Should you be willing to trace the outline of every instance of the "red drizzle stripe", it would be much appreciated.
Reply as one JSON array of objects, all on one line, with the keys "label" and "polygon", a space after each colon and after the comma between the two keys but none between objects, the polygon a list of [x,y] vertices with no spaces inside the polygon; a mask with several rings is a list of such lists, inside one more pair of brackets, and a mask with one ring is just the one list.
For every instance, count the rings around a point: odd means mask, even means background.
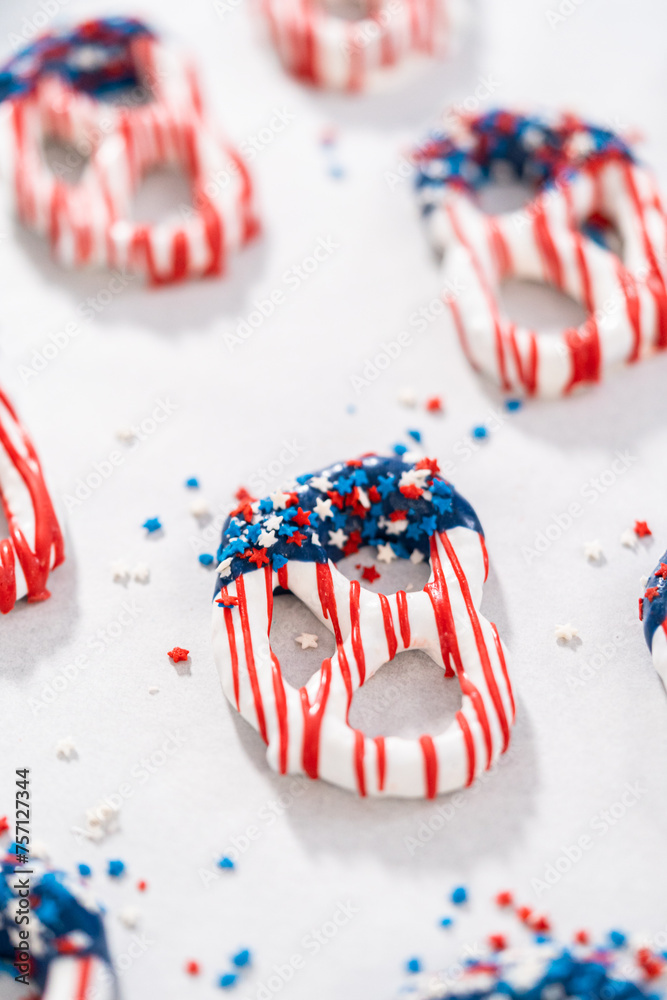
[{"label": "red drizzle stripe", "polygon": [[546,278],[560,290],[563,286],[563,276],[561,263],[557,248],[552,238],[546,214],[546,209],[544,203],[538,200],[535,204],[535,208],[533,220],[533,227],[536,243],[541,257]]},{"label": "red drizzle stripe", "polygon": [[403,591],[397,591],[396,598],[398,612],[400,632],[403,645],[406,649],[410,647],[411,633],[408,610],[407,594]]},{"label": "red drizzle stripe", "polygon": [[249,625],[247,605],[243,573],[236,579],[237,593],[239,600],[238,607],[241,621],[246,662],[253,695],[259,730],[264,742],[268,744],[268,739],[263,704],[255,665],[251,634]]},{"label": "red drizzle stripe", "polygon": [[325,659],[322,664],[320,684],[316,698],[312,706],[310,704],[306,687],[300,688],[300,694],[304,723],[302,754],[302,766],[307,775],[315,780],[318,776],[319,751],[321,726],[329,694],[332,672],[331,659]]},{"label": "red drizzle stripe", "polygon": [[316,563],[316,570],[318,593],[323,615],[331,621],[333,627],[337,649],[339,667],[346,687],[348,698],[348,710],[351,703],[353,692],[351,674],[343,646],[343,640],[337,614],[334,585],[329,564]]},{"label": "red drizzle stripe", "polygon": [[462,711],[458,711],[456,717],[462,731],[467,754],[468,766],[466,783],[466,787],[470,786],[474,780],[475,774],[476,759],[474,743],[470,728],[466,718]]},{"label": "red drizzle stripe", "polygon": [[534,395],[537,387],[538,350],[536,336],[532,331],[528,331],[529,343],[528,358],[524,361],[521,356],[516,337],[516,327],[513,323],[509,329],[509,339],[511,352],[516,366],[519,379],[526,388],[528,395]]},{"label": "red drizzle stripe", "polygon": [[490,622],[492,628],[497,652],[500,662],[508,693],[510,700],[512,716],[512,721],[514,721],[516,712],[514,696],[512,687],[501,642],[496,625]]},{"label": "red drizzle stripe", "polygon": [[434,578],[433,582],[426,585],[425,589],[431,601],[434,611],[436,624],[439,636],[440,648],[445,670],[445,676],[453,677],[455,673],[450,664],[450,655],[454,660],[456,671],[459,675],[463,671],[451,606],[449,599],[446,581],[438,553],[434,535],[430,540],[430,555]]},{"label": "red drizzle stripe", "polygon": [[380,791],[384,791],[386,771],[386,750],[384,737],[379,736],[374,739],[377,752],[377,766],[378,788]]},{"label": "red drizzle stripe", "polygon": [[565,393],[571,391],[577,384],[595,382],[599,381],[601,357],[598,329],[596,319],[592,316],[578,329],[572,328],[565,332],[565,341],[569,351],[572,369],[570,380],[565,389]]},{"label": "red drizzle stripe", "polygon": [[285,774],[287,770],[288,739],[289,735],[288,726],[287,704],[282,674],[279,661],[270,646],[270,636],[274,606],[273,593],[273,574],[270,566],[266,565],[264,569],[265,575],[268,623],[267,633],[272,663],[272,679],[279,733],[279,772]]},{"label": "red drizzle stripe", "polygon": [[[475,637],[477,647],[486,683],[494,705],[503,736],[503,753],[509,742],[509,727],[504,707],[495,676],[490,660],[487,647],[472,598],[467,580],[451,543],[445,532],[440,537],[448,557],[456,575],[466,606]],[[487,737],[487,750],[491,756],[490,739],[490,730]]]},{"label": "red drizzle stripe", "polygon": [[363,733],[357,730],[354,731],[355,740],[355,770],[358,790],[361,797],[366,797],[366,786],[364,766],[365,744]]},{"label": "red drizzle stripe", "polygon": [[358,580],[351,581],[350,593],[351,642],[358,670],[360,686],[365,682],[365,657],[363,643],[361,638],[359,612],[360,589],[360,584]]},{"label": "red drizzle stripe", "polygon": [[388,648],[388,657],[390,661],[395,657],[398,645],[392,616],[390,606],[387,597],[383,594],[378,595],[380,600],[385,632]]},{"label": "red drizzle stripe", "polygon": [[667,347],[667,289],[648,233],[641,199],[635,183],[632,165],[628,163],[624,163],[624,178],[640,223],[645,252],[650,264],[652,281],[649,286],[655,298],[658,314],[658,333],[656,341],[656,347],[661,348]]},{"label": "red drizzle stripe", "polygon": [[436,797],[437,793],[438,769],[438,761],[432,737],[428,735],[422,735],[419,739],[424,759],[425,787],[427,798],[432,799]]},{"label": "red drizzle stripe", "polygon": [[75,1000],[86,1000],[88,993],[88,987],[90,983],[92,970],[92,959],[89,955],[78,960],[77,966],[78,970],[78,980],[76,988]]},{"label": "red drizzle stripe", "polygon": [[486,582],[488,578],[489,568],[489,562],[488,553],[485,542],[484,536],[481,534],[478,535],[479,538],[483,556],[483,561],[485,573],[484,578],[484,582]]},{"label": "red drizzle stripe", "polygon": [[288,568],[287,563],[278,569],[277,574],[278,582],[281,588],[285,590],[289,590],[288,577]]},{"label": "red drizzle stripe", "polygon": [[456,302],[453,297],[445,296],[444,301],[450,308],[462,349],[468,362],[475,371],[479,373],[481,369],[471,353],[460,311]]},{"label": "red drizzle stripe", "polygon": [[624,267],[621,261],[617,259],[616,264],[617,277],[625,299],[626,310],[633,334],[633,342],[626,363],[635,363],[639,358],[641,343],[641,336],[640,301],[637,286],[634,276]]},{"label": "red drizzle stripe", "polygon": [[512,268],[512,260],[508,244],[503,235],[496,219],[491,216],[487,216],[487,222],[492,250],[495,258],[498,272],[498,277],[501,279],[511,272]]}]

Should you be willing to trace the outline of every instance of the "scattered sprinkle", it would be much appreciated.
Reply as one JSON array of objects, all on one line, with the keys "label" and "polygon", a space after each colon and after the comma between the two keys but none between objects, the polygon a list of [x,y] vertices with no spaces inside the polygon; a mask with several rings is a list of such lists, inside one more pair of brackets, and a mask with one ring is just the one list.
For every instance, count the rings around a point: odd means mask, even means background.
[{"label": "scattered sprinkle", "polygon": [[116,560],[111,565],[112,582],[125,585],[129,581],[130,575],[129,567],[121,560]]},{"label": "scattered sprinkle", "polygon": [[295,641],[301,645],[301,649],[314,648],[318,648],[318,636],[314,634],[310,634],[305,632],[295,638]]},{"label": "scattered sprinkle", "polygon": [[139,880],[137,883],[137,887],[138,891],[143,892],[147,890],[148,886],[147,882],[144,880]]},{"label": "scattered sprinkle", "polygon": [[419,973],[422,967],[421,962],[418,958],[412,958],[407,961],[406,966],[407,971],[411,973]]},{"label": "scattered sprinkle", "polygon": [[243,949],[232,957],[232,963],[238,968],[242,968],[250,964],[251,956],[249,949]]},{"label": "scattered sprinkle", "polygon": [[194,477],[190,477],[185,481],[185,486],[190,489],[198,489],[200,485],[198,478]]},{"label": "scattered sprinkle", "polygon": [[154,695],[158,694],[160,689],[156,686],[153,686],[149,687],[148,692],[150,695]]},{"label": "scattered sprinkle", "polygon": [[620,948],[625,945],[627,940],[627,936],[622,932],[618,930],[611,930],[609,933],[609,940],[613,948]]},{"label": "scattered sprinkle", "polygon": [[7,816],[2,816],[4,817],[0,817],[0,835],[6,833],[9,829],[9,822]]},{"label": "scattered sprinkle", "polygon": [[78,866],[78,871],[81,876],[86,878],[91,876],[92,870],[89,865],[81,862]]},{"label": "scattered sprinkle", "polygon": [[556,627],[554,631],[554,635],[557,640],[561,640],[565,642],[569,642],[578,637],[579,635],[577,628],[570,624],[564,624]]},{"label": "scattered sprinkle", "polygon": [[486,427],[482,425],[476,425],[472,431],[472,435],[475,439],[482,440],[488,438],[488,431]]},{"label": "scattered sprinkle", "polygon": [[620,541],[623,546],[631,548],[636,548],[637,542],[635,532],[631,529],[627,529],[620,535]]},{"label": "scattered sprinkle", "polygon": [[200,966],[198,962],[194,960],[189,960],[185,966],[185,970],[188,975],[194,976],[199,975],[200,971]]},{"label": "scattered sprinkle", "polygon": [[129,906],[126,907],[118,913],[118,919],[126,928],[131,929],[137,927],[140,917],[139,911],[135,907]]},{"label": "scattered sprinkle", "polygon": [[55,748],[56,757],[67,762],[78,759],[78,753],[75,745],[71,737],[69,737],[59,741]]},{"label": "scattered sprinkle", "polygon": [[397,456],[401,456],[405,454],[408,450],[407,446],[401,443],[398,443],[393,446],[393,451]]},{"label": "scattered sprinkle", "polygon": [[362,573],[362,578],[366,581],[372,584],[373,583],[381,578],[381,574],[372,565],[363,568]]},{"label": "scattered sprinkle", "polygon": [[523,401],[519,399],[507,399],[504,404],[507,411],[511,412],[515,412],[521,409],[523,405]]},{"label": "scattered sprinkle", "polygon": [[107,836],[117,831],[119,823],[119,807],[113,806],[106,801],[95,807],[86,810],[85,823],[83,830],[75,828],[76,833],[83,833],[90,841],[101,842]]},{"label": "scattered sprinkle", "polygon": [[210,513],[210,508],[208,502],[203,498],[197,498],[190,506],[190,512],[195,518],[200,519],[208,517]]},{"label": "scattered sprinkle", "polygon": [[524,923],[528,923],[530,919],[533,912],[532,908],[527,906],[522,906],[517,908],[516,913],[520,921]]},{"label": "scattered sprinkle", "polygon": [[222,869],[226,869],[230,870],[235,868],[235,864],[233,860],[227,856],[223,856],[217,863],[218,867]]},{"label": "scattered sprinkle", "polygon": [[397,399],[400,404],[411,408],[415,406],[417,401],[416,395],[414,389],[411,387],[402,387],[397,394]]},{"label": "scattered sprinkle", "polygon": [[220,987],[223,989],[227,989],[232,987],[236,984],[238,976],[234,973],[225,973],[220,977],[218,982]]},{"label": "scattered sprinkle", "polygon": [[136,431],[129,425],[119,428],[116,432],[116,438],[125,443],[130,443],[136,439]]},{"label": "scattered sprinkle", "polygon": [[443,410],[443,406],[441,398],[437,396],[428,399],[425,404],[425,407],[428,412],[437,413],[441,413]]},{"label": "scattered sprinkle", "polygon": [[149,518],[144,522],[142,526],[146,529],[149,534],[151,534],[162,530],[162,525],[160,520],[157,516],[152,518]]},{"label": "scattered sprinkle", "polygon": [[652,535],[651,529],[649,527],[646,521],[635,521],[634,528],[634,532],[637,537],[647,537]]},{"label": "scattered sprinkle", "polygon": [[110,877],[117,878],[123,874],[125,870],[125,865],[123,861],[119,859],[115,859],[108,862],[108,874]]},{"label": "scattered sprinkle", "polygon": [[574,938],[575,942],[581,944],[585,945],[589,944],[590,940],[590,935],[588,931],[582,929],[575,933]]},{"label": "scattered sprinkle", "polygon": [[467,902],[468,896],[467,889],[463,886],[458,886],[452,891],[451,896],[451,902],[456,905],[461,905]]},{"label": "scattered sprinkle", "polygon": [[513,903],[513,894],[509,891],[505,890],[498,893],[495,899],[496,904],[500,907],[510,907]]},{"label": "scattered sprinkle", "polygon": [[376,557],[379,562],[390,564],[393,560],[397,558],[390,543],[386,543],[377,546],[377,553]]},{"label": "scattered sprinkle", "polygon": [[444,928],[450,928],[453,924],[453,919],[450,917],[443,917],[440,921],[440,926]]},{"label": "scattered sprinkle", "polygon": [[490,934],[488,939],[490,947],[496,952],[505,950],[507,947],[507,940],[505,935],[498,933]]},{"label": "scattered sprinkle", "polygon": [[200,564],[207,567],[212,565],[214,561],[214,555],[207,553],[203,553],[199,555],[198,560]]},{"label": "scattered sprinkle", "polygon": [[166,654],[171,658],[174,663],[176,663],[187,660],[189,656],[189,650],[176,646]]},{"label": "scattered sprinkle", "polygon": [[599,561],[603,555],[602,544],[597,540],[584,543],[584,553],[586,558],[590,561]]},{"label": "scattered sprinkle", "polygon": [[408,436],[418,443],[421,443],[422,437],[422,433],[417,429],[408,429],[407,432]]},{"label": "scattered sprinkle", "polygon": [[145,563],[138,563],[132,571],[132,576],[135,581],[142,584],[148,583],[150,579],[150,569]]}]

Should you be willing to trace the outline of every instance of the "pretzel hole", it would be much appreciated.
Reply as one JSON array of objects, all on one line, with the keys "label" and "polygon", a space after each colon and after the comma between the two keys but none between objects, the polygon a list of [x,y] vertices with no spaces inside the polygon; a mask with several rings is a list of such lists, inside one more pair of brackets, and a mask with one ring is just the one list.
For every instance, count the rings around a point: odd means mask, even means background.
[{"label": "pretzel hole", "polygon": [[133,197],[131,212],[134,221],[143,223],[154,224],[179,217],[179,210],[192,207],[192,198],[191,181],[179,166],[171,164],[170,165],[151,167],[144,175]]},{"label": "pretzel hole", "polygon": [[[334,655],[336,649],[334,637],[326,625],[322,624],[300,599],[290,593],[274,594],[273,616],[270,634],[270,644],[280,663],[282,675],[285,682],[298,689],[305,685],[312,676],[319,671],[323,660]],[[302,648],[295,638],[303,633],[317,636],[317,648]]]},{"label": "pretzel hole", "polygon": [[482,211],[490,215],[498,215],[517,211],[525,207],[535,199],[535,189],[531,185],[518,179],[511,169],[505,163],[496,165],[493,179],[490,183],[482,186],[478,193],[478,204]]},{"label": "pretzel hole", "polygon": [[367,736],[393,736],[413,739],[425,734],[435,736],[445,731],[454,719],[462,704],[461,686],[454,680],[445,679],[443,671],[427,654],[419,650],[410,650],[398,654],[394,659],[382,665],[375,675],[354,693],[348,719],[350,726],[361,731]]},{"label": "pretzel hole", "polygon": [[516,324],[521,327],[555,335],[562,333],[563,329],[578,327],[586,322],[588,314],[580,304],[553,286],[545,283],[510,277],[501,284],[499,292],[499,302],[502,312]]},{"label": "pretzel hole", "polygon": [[84,147],[76,145],[55,135],[46,135],[42,142],[42,154],[44,161],[51,172],[57,179],[67,184],[74,186],[78,184],[90,161],[90,151]]},{"label": "pretzel hole", "polygon": [[[361,587],[375,593],[393,594],[399,591],[414,592],[423,590],[430,577],[430,563],[426,559],[417,565],[408,559],[397,558],[388,563],[377,560],[377,549],[365,545],[355,554],[344,558],[336,564],[337,569],[348,579],[360,581]],[[379,574],[379,579],[371,579],[375,573]],[[364,578],[364,570],[368,571]]]},{"label": "pretzel hole", "polygon": [[381,3],[370,0],[321,0],[325,12],[331,16],[350,21],[356,21],[364,19],[378,12]]}]

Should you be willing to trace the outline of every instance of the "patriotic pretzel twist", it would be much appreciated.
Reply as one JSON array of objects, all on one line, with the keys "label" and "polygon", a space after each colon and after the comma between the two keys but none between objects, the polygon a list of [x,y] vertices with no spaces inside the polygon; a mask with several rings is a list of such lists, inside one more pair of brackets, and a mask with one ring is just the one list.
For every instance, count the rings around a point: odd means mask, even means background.
[{"label": "patriotic pretzel twist", "polygon": [[0,389],[0,499],[9,529],[9,537],[0,541],[0,612],[4,614],[12,610],[17,600],[27,596],[29,603],[47,599],[50,595],[46,585],[49,572],[64,561],[63,538],[34,445],[20,422],[12,405],[4,393]]},{"label": "patriotic pretzel twist", "polygon": [[[469,784],[507,749],[515,706],[499,633],[478,611],[488,564],[482,529],[473,508],[439,475],[436,461],[425,459],[413,464],[402,459],[367,456],[297,478],[295,488],[255,501],[246,496],[223,527],[218,584],[213,616],[214,652],[224,692],[234,707],[259,731],[267,746],[268,764],[281,773],[301,773],[326,780],[365,796],[431,797]],[[450,677],[458,678],[463,697],[461,710],[443,734],[412,739],[381,736],[371,739],[349,725],[348,716],[353,695],[386,662],[407,649],[422,649]],[[279,661],[269,642],[275,587],[293,592],[335,636],[336,654],[323,662],[319,671],[298,691],[284,680]],[[396,558],[430,559],[431,576],[423,592],[375,594],[343,576],[334,563],[365,545],[387,546]]]},{"label": "patriotic pretzel twist", "polygon": [[274,45],[286,69],[300,80],[319,87],[354,92],[366,90],[380,72],[393,67],[414,55],[436,56],[445,54],[462,15],[462,0],[353,0],[334,2],[330,0],[259,0]]},{"label": "patriotic pretzel twist", "polygon": [[[23,223],[49,240],[55,259],[64,266],[107,266],[139,274],[154,285],[223,274],[229,253],[241,247],[258,232],[249,173],[236,151],[219,134],[204,112],[194,66],[160,41],[144,23],[132,19],[113,18],[82,23],[68,33],[46,35],[14,58],[0,76],[0,96],[9,100],[13,183],[18,215]],[[192,206],[181,206],[173,217],[150,225],[132,220],[132,199],[148,171],[171,164],[183,171],[191,183]],[[42,144],[52,136],[91,156],[78,183],[69,183],[65,177],[56,177],[45,161]],[[129,88],[129,107],[99,99]]]},{"label": "patriotic pretzel twist", "polygon": [[643,623],[645,639],[652,656],[654,665],[666,688],[667,686],[667,551],[661,559],[648,581],[643,598],[639,602],[639,609],[640,619]]},{"label": "patriotic pretzel twist", "polygon": [[[4,974],[25,977],[38,992],[29,995],[42,1000],[112,1000],[116,996],[114,975],[110,962],[103,921],[103,911],[95,902],[86,888],[71,881],[62,872],[50,869],[42,862],[32,858],[26,866],[32,873],[23,875],[12,848],[1,861],[0,888],[0,983]],[[30,892],[30,924],[17,923],[15,918],[25,912],[25,886]],[[27,949],[25,938],[20,938],[20,931],[27,927],[30,933]]]},{"label": "patriotic pretzel twist", "polygon": [[[564,114],[550,121],[498,110],[481,116],[462,119],[453,133],[437,135],[415,155],[418,168],[417,186],[436,247],[444,252],[443,274],[448,301],[464,351],[473,367],[507,391],[549,397],[566,394],[578,386],[599,381],[612,366],[633,363],[653,351],[667,348],[667,221],[652,173],[637,163],[630,148],[615,134]],[[499,285],[508,278],[521,278],[553,285],[581,304],[589,315],[584,325],[552,335],[519,327],[502,314],[498,301]],[[475,202],[475,193],[489,183],[498,167],[536,186],[536,198],[521,210],[495,215],[485,215]],[[619,256],[604,244],[613,226],[624,244]]]}]

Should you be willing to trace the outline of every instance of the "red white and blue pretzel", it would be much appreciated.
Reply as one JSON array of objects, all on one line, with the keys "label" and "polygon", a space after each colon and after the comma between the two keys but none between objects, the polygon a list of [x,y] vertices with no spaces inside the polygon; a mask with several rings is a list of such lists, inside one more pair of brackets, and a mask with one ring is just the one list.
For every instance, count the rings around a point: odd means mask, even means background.
[{"label": "red white and blue pretzel", "polygon": [[[17,211],[22,222],[49,240],[54,257],[66,267],[99,266],[125,269],[156,285],[224,273],[229,254],[241,247],[258,232],[250,175],[236,150],[222,138],[204,110],[194,65],[173,48],[164,44],[141,22],[110,19],[82,23],[71,33],[45,36],[36,55],[33,46],[14,59],[6,71],[13,80],[16,62],[29,64],[19,84],[4,87],[10,108],[10,142],[13,182]],[[171,165],[181,169],[191,184],[192,204],[175,206],[173,216],[153,224],[132,219],[132,201],[144,177],[153,169]],[[55,174],[44,160],[43,145],[47,136],[67,143],[89,158],[77,183]],[[119,82],[128,97],[127,105],[99,100]]]},{"label": "red white and blue pretzel", "polygon": [[[554,397],[599,380],[614,366],[633,363],[667,345],[667,219],[653,175],[637,162],[630,148],[612,132],[564,114],[550,120],[496,110],[483,115],[460,119],[457,127],[436,135],[415,154],[418,190],[436,248],[444,252],[443,276],[446,294],[464,351],[473,367],[508,392]],[[511,277],[550,284],[580,303],[589,315],[584,325],[552,334],[520,327],[503,314],[498,300],[500,284]],[[475,192],[491,181],[498,169],[536,187],[536,197],[520,210],[487,216],[476,203]],[[623,247],[617,255],[608,239],[614,229]]]},{"label": "red white and blue pretzel", "polygon": [[[402,459],[367,456],[298,478],[294,489],[280,490],[259,501],[244,499],[224,527],[213,621],[215,657],[226,696],[267,742],[267,760],[280,773],[306,773],[368,796],[431,797],[469,784],[507,749],[515,708],[503,647],[496,629],[478,611],[488,564],[482,529],[472,507],[439,475],[436,461],[426,459],[413,464]],[[464,700],[454,722],[441,734],[410,739],[389,736],[372,738],[349,726],[348,715],[354,692],[402,650],[421,649],[450,677],[458,679]],[[274,590],[278,586],[295,594],[335,636],[336,654],[323,662],[320,671],[299,691],[286,682],[270,642]],[[385,546],[391,557],[430,560],[431,577],[421,593],[375,594],[343,576],[334,563],[358,550],[361,545]]]}]

